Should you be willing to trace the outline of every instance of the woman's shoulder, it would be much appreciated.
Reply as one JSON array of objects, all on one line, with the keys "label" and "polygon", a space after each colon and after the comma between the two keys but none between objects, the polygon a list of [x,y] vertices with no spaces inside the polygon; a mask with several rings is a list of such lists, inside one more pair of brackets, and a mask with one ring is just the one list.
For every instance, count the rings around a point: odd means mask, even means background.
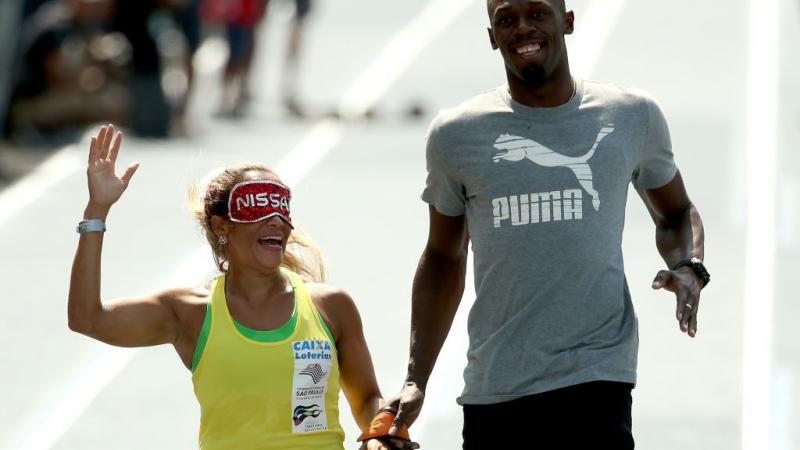
[{"label": "woman's shoulder", "polygon": [[205,286],[187,287],[181,287],[166,289],[157,293],[156,295],[161,301],[182,304],[204,304],[208,303],[211,294],[210,285],[203,285]]},{"label": "woman's shoulder", "polygon": [[356,308],[355,303],[351,295],[343,289],[336,286],[325,283],[311,282],[306,282],[306,288],[313,302],[318,309],[332,310],[340,312]]},{"label": "woman's shoulder", "polygon": [[206,308],[210,301],[211,293],[207,285],[197,287],[182,287],[166,289],[157,293],[156,296],[159,302],[168,306],[183,324],[189,324],[202,320],[205,315]]},{"label": "woman's shoulder", "polygon": [[358,312],[355,302],[350,294],[343,289],[326,283],[306,282],[307,290],[315,306],[327,323],[336,338],[340,337],[340,331],[348,329],[354,324],[360,322],[360,318]]},{"label": "woman's shoulder", "polygon": [[178,287],[163,290],[160,294],[164,300],[173,302],[179,304],[190,306],[200,305],[204,306],[211,302],[212,291],[214,290],[216,283],[222,277],[216,277],[206,281],[199,285]]}]

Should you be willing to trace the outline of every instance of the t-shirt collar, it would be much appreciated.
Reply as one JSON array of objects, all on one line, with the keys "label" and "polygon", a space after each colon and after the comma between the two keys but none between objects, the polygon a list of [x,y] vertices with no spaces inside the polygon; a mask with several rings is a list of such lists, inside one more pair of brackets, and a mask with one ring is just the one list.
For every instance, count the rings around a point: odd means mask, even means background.
[{"label": "t-shirt collar", "polygon": [[495,90],[503,102],[511,108],[514,112],[529,116],[538,119],[545,119],[559,117],[566,113],[577,110],[581,104],[584,92],[584,83],[582,79],[574,78],[576,87],[575,92],[571,99],[565,103],[554,107],[533,107],[522,104],[513,99],[510,94],[509,88],[507,83],[499,87]]}]

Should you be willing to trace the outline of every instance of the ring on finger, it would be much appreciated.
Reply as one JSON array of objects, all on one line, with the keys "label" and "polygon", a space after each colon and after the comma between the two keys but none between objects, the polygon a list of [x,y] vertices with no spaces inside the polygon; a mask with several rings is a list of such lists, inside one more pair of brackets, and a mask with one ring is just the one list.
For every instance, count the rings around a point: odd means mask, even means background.
[{"label": "ring on finger", "polygon": [[688,302],[685,306],[686,309],[692,310],[693,308],[694,307],[690,304]]}]

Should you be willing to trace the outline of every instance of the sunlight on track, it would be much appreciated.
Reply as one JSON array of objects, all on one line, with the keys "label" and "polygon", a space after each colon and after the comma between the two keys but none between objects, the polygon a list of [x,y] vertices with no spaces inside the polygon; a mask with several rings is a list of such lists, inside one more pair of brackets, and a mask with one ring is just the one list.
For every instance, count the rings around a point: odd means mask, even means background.
[{"label": "sunlight on track", "polygon": [[15,215],[19,211],[36,201],[46,192],[61,181],[71,176],[74,171],[81,167],[82,158],[74,146],[69,146],[51,156],[33,171],[4,190],[0,194],[0,226]]},{"label": "sunlight on track", "polygon": [[569,49],[570,64],[575,75],[588,78],[593,71],[603,54],[603,48],[610,37],[626,4],[626,0],[608,0],[598,1],[588,2],[587,8],[576,18],[578,25],[576,33],[568,41]]},{"label": "sunlight on track", "polygon": [[747,103],[747,225],[745,249],[745,265],[743,355],[742,450],[770,449],[771,428],[772,362],[772,318],[774,297],[775,225],[775,194],[779,73],[779,45],[780,27],[778,0],[752,0],[750,4],[749,47]]},{"label": "sunlight on track", "polygon": [[287,185],[294,187],[310,172],[341,139],[343,132],[341,126],[335,121],[331,119],[325,119],[316,123],[299,144],[294,147],[278,164],[275,169]]},{"label": "sunlight on track", "polygon": [[125,349],[110,347],[101,347],[101,353],[93,358],[91,362],[82,366],[79,374],[64,384],[59,391],[63,393],[61,397],[54,401],[44,418],[21,428],[20,439],[28,439],[21,443],[13,444],[10,448],[18,450],[31,450],[48,449],[69,429],[80,415],[114,378],[121,373],[133,357],[138,353],[138,349]]},{"label": "sunlight on track", "polygon": [[351,86],[346,92],[339,107],[339,113],[344,118],[352,118],[362,116],[376,103],[409,67],[422,51],[430,45],[440,34],[466,11],[469,6],[476,4],[477,0],[433,0],[403,29],[390,41],[377,58],[374,59],[368,68]]},{"label": "sunlight on track", "polygon": [[[43,419],[38,417],[27,425],[23,426],[16,441],[22,443],[10,447],[19,450],[32,450],[47,449],[54,445],[58,440],[75,422],[101,392],[120,374],[141,349],[121,348],[98,344],[98,353],[87,363],[82,366],[80,372],[71,379],[65,382],[60,391],[63,396],[54,400]],[[163,287],[200,284],[214,268],[209,248],[203,247],[194,252],[171,274],[156,284]]]}]

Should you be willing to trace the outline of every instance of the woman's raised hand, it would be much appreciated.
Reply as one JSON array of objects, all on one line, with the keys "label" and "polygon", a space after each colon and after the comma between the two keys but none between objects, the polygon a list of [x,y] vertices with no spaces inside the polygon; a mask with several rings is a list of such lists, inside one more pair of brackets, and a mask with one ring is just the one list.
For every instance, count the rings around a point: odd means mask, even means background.
[{"label": "woman's raised hand", "polygon": [[129,182],[140,164],[134,163],[127,167],[121,176],[117,176],[115,170],[116,161],[120,148],[123,136],[121,132],[114,133],[114,126],[110,124],[102,127],[96,136],[92,137],[89,152],[87,175],[90,200],[90,204],[103,208],[108,208],[118,200],[127,187]]}]

